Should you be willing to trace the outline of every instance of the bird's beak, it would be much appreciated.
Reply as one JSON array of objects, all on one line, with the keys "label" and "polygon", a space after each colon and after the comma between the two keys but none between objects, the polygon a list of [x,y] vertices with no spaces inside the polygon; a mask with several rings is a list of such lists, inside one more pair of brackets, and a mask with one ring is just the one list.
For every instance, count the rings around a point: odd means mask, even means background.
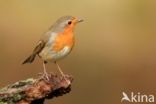
[{"label": "bird's beak", "polygon": [[85,20],[78,18],[77,21],[77,23],[82,22]]}]

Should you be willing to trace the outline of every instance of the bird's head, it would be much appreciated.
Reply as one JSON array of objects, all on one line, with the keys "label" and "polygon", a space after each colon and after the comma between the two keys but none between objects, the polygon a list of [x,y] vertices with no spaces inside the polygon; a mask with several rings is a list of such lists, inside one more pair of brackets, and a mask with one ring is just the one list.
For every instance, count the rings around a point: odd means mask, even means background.
[{"label": "bird's head", "polygon": [[73,31],[77,23],[79,23],[83,21],[84,20],[76,17],[70,16],[64,16],[60,18],[55,22],[55,24],[49,29],[55,32],[59,32],[68,31],[68,30]]}]

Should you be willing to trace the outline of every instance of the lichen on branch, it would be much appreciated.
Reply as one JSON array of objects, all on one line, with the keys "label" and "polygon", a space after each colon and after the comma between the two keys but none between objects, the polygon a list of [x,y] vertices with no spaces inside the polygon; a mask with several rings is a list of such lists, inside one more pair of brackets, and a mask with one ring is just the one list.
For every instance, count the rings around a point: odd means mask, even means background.
[{"label": "lichen on branch", "polygon": [[25,80],[19,81],[13,84],[7,86],[1,89],[0,90],[0,104],[43,104],[44,100],[47,99],[52,99],[53,97],[57,97],[67,93],[71,91],[71,83],[73,79],[71,76],[67,75],[65,75],[65,77],[60,76],[52,74],[48,74],[49,80],[48,80],[43,76],[41,76],[35,79],[34,78],[30,78]]}]

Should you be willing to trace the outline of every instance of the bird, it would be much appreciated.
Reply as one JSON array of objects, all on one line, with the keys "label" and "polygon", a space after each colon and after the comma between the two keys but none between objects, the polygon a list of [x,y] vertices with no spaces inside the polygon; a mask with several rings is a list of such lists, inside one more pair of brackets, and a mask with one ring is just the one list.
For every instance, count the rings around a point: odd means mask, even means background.
[{"label": "bird", "polygon": [[36,47],[35,47],[30,56],[25,59],[22,64],[31,63],[35,60],[36,56],[37,56],[42,60],[43,64],[43,72],[47,80],[49,80],[48,75],[46,68],[46,63],[55,63],[60,73],[63,77],[65,76],[62,70],[57,62],[57,61],[62,59],[71,53],[72,50],[75,44],[75,38],[74,34],[75,26],[79,23],[83,21],[83,19],[73,16],[67,16],[69,15],[61,17],[60,17],[46,32],[42,35],[37,43]]}]

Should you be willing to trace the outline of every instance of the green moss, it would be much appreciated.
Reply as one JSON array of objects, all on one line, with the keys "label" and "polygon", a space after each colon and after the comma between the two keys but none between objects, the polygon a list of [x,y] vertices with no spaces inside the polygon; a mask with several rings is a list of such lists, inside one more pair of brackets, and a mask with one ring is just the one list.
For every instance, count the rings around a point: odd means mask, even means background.
[{"label": "green moss", "polygon": [[22,95],[18,94],[16,94],[13,96],[13,100],[14,102],[18,101],[22,99]]},{"label": "green moss", "polygon": [[[25,87],[30,85],[34,83],[35,80],[31,78],[29,79],[20,81],[8,86],[3,88],[3,89],[0,90],[0,93],[5,93],[5,95],[1,96],[0,97],[0,104],[17,104],[14,102],[17,102],[25,97],[25,93],[22,92]],[[13,91],[15,89],[17,90],[13,93],[10,93],[9,95],[9,90],[10,92],[13,88]]]},{"label": "green moss", "polygon": [[0,104],[7,104],[9,103],[5,102],[0,101]]},{"label": "green moss", "polygon": [[16,88],[23,87],[23,86],[32,84],[34,81],[35,80],[31,78],[29,79],[20,81],[16,83],[9,87],[13,88]]}]

